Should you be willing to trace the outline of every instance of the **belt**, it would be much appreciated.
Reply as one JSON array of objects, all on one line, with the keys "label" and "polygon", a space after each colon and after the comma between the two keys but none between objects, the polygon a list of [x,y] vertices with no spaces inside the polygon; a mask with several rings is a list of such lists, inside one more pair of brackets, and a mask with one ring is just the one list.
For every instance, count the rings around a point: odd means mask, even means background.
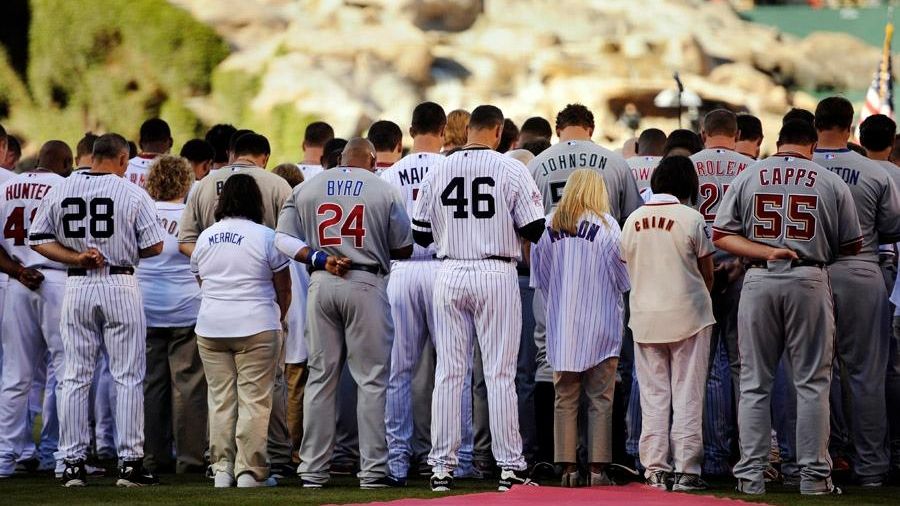
[{"label": "belt", "polygon": [[[134,275],[134,268],[129,266],[108,266],[108,275]],[[88,275],[88,269],[82,268],[69,268],[67,272],[69,276],[75,276],[75,277]]]},{"label": "belt", "polygon": [[[380,267],[376,266],[368,265],[364,265],[352,264],[347,270],[354,271],[362,271],[367,272],[378,275],[382,272]],[[318,269],[310,265],[306,268],[310,274],[317,271],[325,271],[325,269]]]},{"label": "belt", "polygon": [[503,261],[509,263],[514,261],[511,257],[499,256],[491,255],[493,256],[489,256],[485,259]]},{"label": "belt", "polygon": [[[794,260],[790,263],[792,267],[811,267],[824,268],[828,265],[823,262],[818,262],[806,260]],[[747,264],[747,268],[768,268],[768,263],[765,261],[754,261]]]}]

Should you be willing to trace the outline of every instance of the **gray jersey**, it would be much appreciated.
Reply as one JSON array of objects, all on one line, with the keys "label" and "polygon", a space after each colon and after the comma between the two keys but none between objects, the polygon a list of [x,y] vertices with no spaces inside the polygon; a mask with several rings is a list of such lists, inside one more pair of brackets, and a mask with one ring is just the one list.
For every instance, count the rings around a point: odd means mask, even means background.
[{"label": "gray jersey", "polygon": [[379,267],[385,273],[390,271],[390,251],[400,249],[413,244],[410,220],[403,201],[397,189],[371,172],[360,168],[341,167],[325,171],[298,186],[284,205],[279,216],[277,231],[301,239],[313,248],[322,250],[331,255],[347,256],[354,264]]},{"label": "gray jersey", "polygon": [[610,214],[620,223],[642,204],[638,189],[630,167],[621,156],[590,141],[572,140],[558,143],[544,151],[528,164],[528,168],[543,196],[545,213],[549,214],[562,197],[563,189],[569,176],[573,171],[584,168],[592,168],[602,173],[610,201]]},{"label": "gray jersey", "polygon": [[650,189],[650,181],[653,173],[662,158],[661,156],[634,156],[627,159],[626,161],[631,169],[639,192],[643,195],[646,189]]},{"label": "gray jersey", "polygon": [[877,262],[878,248],[879,243],[892,243],[900,239],[900,197],[895,186],[886,170],[877,163],[849,149],[817,149],[813,158],[815,162],[838,175],[849,186],[856,208],[863,237],[863,245],[857,259]]},{"label": "gray jersey", "polygon": [[840,178],[812,161],[789,153],[775,155],[752,165],[735,178],[720,204],[713,229],[714,240],[729,235],[740,235],[752,241],[779,248],[788,248],[795,251],[803,261],[830,263],[837,257],[840,250],[862,240],[858,218],[850,190]]},{"label": "gray jersey", "polygon": [[719,148],[709,148],[694,154],[690,158],[697,171],[699,183],[699,201],[696,207],[710,225],[715,220],[717,211],[724,195],[734,179],[745,169],[756,161],[731,149]]},{"label": "gray jersey", "polygon": [[102,174],[79,171],[54,186],[41,201],[30,229],[29,244],[36,245],[55,241],[68,248],[80,252],[92,247],[101,251],[109,266],[136,266],[139,261],[139,251],[162,242],[165,234],[158,223],[155,204],[143,189],[113,174]]}]

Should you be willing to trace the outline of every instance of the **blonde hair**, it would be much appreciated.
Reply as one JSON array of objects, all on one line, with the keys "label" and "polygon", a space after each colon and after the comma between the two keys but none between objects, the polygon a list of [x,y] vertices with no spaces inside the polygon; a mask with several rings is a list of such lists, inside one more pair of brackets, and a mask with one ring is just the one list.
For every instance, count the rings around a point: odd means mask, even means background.
[{"label": "blonde hair", "polygon": [[273,168],[272,172],[286,180],[292,189],[304,181],[304,176],[296,164],[290,163],[282,163]]},{"label": "blonde hair", "polygon": [[559,202],[552,220],[551,228],[557,231],[564,231],[573,235],[577,234],[579,222],[586,212],[592,212],[602,219],[607,226],[605,215],[609,212],[609,200],[605,184],[602,176],[598,171],[591,169],[580,169],[571,173],[565,185],[562,198]]},{"label": "blonde hair", "polygon": [[447,124],[445,130],[444,141],[444,145],[451,148],[460,147],[465,145],[467,141],[467,128],[471,114],[463,109],[458,109],[451,112],[447,115]]},{"label": "blonde hair", "polygon": [[155,201],[169,201],[185,197],[194,181],[194,172],[188,160],[179,156],[163,155],[154,160],[150,166],[146,182],[146,191]]}]

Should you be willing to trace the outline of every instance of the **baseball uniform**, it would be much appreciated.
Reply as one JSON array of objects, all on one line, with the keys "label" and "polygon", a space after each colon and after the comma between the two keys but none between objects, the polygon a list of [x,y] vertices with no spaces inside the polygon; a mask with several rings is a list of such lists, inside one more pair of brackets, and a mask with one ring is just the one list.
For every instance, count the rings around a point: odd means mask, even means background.
[{"label": "baseball uniform", "polygon": [[733,470],[740,490],[747,493],[764,493],[764,478],[771,442],[770,397],[779,360],[785,350],[798,393],[797,420],[797,462],[801,467],[801,491],[808,493],[831,491],[831,462],[827,452],[829,429],[828,399],[834,348],[834,307],[825,265],[835,260],[841,250],[852,252],[862,241],[858,219],[849,188],[840,178],[818,165],[796,154],[780,153],[749,167],[735,179],[719,205],[713,231],[714,241],[729,235],[740,235],[752,241],[778,248],[790,248],[800,257],[799,261],[754,261],[746,273],[738,312],[739,348],[742,357],[739,407],[741,459]]},{"label": "baseball uniform", "polygon": [[60,452],[70,462],[84,461],[90,441],[87,410],[89,387],[101,345],[105,346],[116,391],[116,444],[119,457],[126,462],[139,461],[143,456],[143,382],[145,370],[145,349],[146,323],[140,290],[132,273],[139,260],[139,251],[163,243],[164,233],[157,221],[155,206],[146,193],[124,179],[112,174],[84,172],[74,174],[58,184],[42,200],[30,229],[29,244],[34,245],[56,242],[74,251],[83,251],[93,246],[103,254],[107,265],[98,269],[69,269],[63,300],[61,324],[65,360],[59,396]]},{"label": "baseball uniform", "polygon": [[602,147],[588,140],[571,140],[558,143],[545,150],[528,164],[528,168],[543,196],[545,213],[549,213],[561,199],[566,180],[573,171],[584,168],[596,169],[603,175],[610,201],[610,213],[621,224],[631,212],[642,204],[635,179],[627,162],[618,154]]},{"label": "baseball uniform", "polygon": [[397,190],[368,170],[342,166],[322,173],[297,187],[282,209],[277,231],[306,242],[311,247],[329,254],[348,257],[352,262],[351,270],[342,278],[320,270],[311,273],[307,304],[307,333],[309,377],[304,400],[304,413],[315,414],[304,418],[304,437],[301,445],[299,474],[309,484],[322,484],[329,480],[329,468],[335,436],[335,395],[345,356],[351,373],[358,386],[358,405],[357,414],[361,463],[359,477],[363,488],[375,487],[388,476],[385,431],[385,399],[389,370],[393,326],[384,275],[390,270],[390,251],[408,247],[412,242],[410,224],[403,200]]},{"label": "baseball uniform", "polygon": [[322,172],[323,172],[323,167],[319,164],[310,164],[298,163],[297,166],[300,170],[304,177],[304,181],[308,180]]},{"label": "baseball uniform", "polygon": [[[3,306],[6,291],[8,284],[9,278],[7,274],[0,272],[0,306]],[[0,184],[4,183],[8,180],[15,176],[15,173],[0,166]],[[2,357],[3,353],[2,344],[2,325],[0,325],[0,373],[2,373]],[[0,314],[0,321],[2,321],[2,314]]]},{"label": "baseball uniform", "polygon": [[9,476],[14,472],[16,460],[22,455],[23,444],[32,436],[26,430],[26,405],[36,373],[48,350],[54,371],[63,371],[63,345],[60,335],[60,317],[66,277],[64,265],[47,259],[28,247],[28,234],[32,219],[41,201],[53,187],[65,179],[61,176],[42,169],[12,177],[0,187],[0,220],[4,224],[3,247],[13,259],[26,267],[38,270],[45,278],[39,289],[31,290],[18,281],[10,280],[2,310],[4,362],[2,381],[0,385],[0,476]]},{"label": "baseball uniform", "polygon": [[137,156],[130,159],[124,176],[126,180],[143,188],[146,186],[146,180],[149,173],[150,166],[156,158],[161,155],[148,153],[141,153]]},{"label": "baseball uniform", "polygon": [[662,158],[661,156],[634,156],[627,159],[626,161],[630,167],[638,189],[643,201],[646,202],[652,194],[650,187],[650,182],[653,172]]},{"label": "baseball uniform", "polygon": [[436,476],[450,474],[457,467],[460,442],[460,401],[473,347],[473,339],[477,339],[482,352],[484,373],[487,386],[493,454],[500,469],[513,472],[525,469],[518,419],[518,412],[514,382],[522,321],[522,310],[515,262],[521,257],[522,240],[517,231],[544,222],[541,193],[521,163],[489,149],[462,149],[447,157],[440,166],[431,170],[422,183],[413,217],[413,229],[420,233],[433,235],[436,254],[442,261],[435,280],[433,300],[437,362],[432,414],[432,449],[428,459]]},{"label": "baseball uniform", "polygon": [[835,304],[836,324],[836,349],[839,362],[843,365],[842,383],[848,388],[852,402],[848,422],[853,449],[852,458],[854,475],[863,483],[879,482],[888,471],[889,455],[884,443],[887,433],[887,425],[884,384],[891,338],[888,296],[879,264],[878,251],[879,244],[891,244],[900,239],[900,195],[886,170],[877,163],[849,149],[816,149],[813,160],[841,177],[850,188],[863,236],[862,250],[857,256],[839,257],[829,269]]}]

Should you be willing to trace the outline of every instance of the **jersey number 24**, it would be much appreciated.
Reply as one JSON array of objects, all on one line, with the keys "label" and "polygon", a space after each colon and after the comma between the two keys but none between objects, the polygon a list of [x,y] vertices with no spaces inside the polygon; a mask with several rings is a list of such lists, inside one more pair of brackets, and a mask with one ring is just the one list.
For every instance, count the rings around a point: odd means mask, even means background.
[{"label": "jersey number 24", "polygon": [[[352,238],[354,248],[363,248],[366,231],[364,225],[365,205],[355,205],[345,217],[343,208],[335,203],[323,203],[317,209],[317,216],[326,216],[318,225],[318,234],[319,246],[341,246],[344,237]],[[329,229],[341,223],[338,235],[329,235]]]}]

